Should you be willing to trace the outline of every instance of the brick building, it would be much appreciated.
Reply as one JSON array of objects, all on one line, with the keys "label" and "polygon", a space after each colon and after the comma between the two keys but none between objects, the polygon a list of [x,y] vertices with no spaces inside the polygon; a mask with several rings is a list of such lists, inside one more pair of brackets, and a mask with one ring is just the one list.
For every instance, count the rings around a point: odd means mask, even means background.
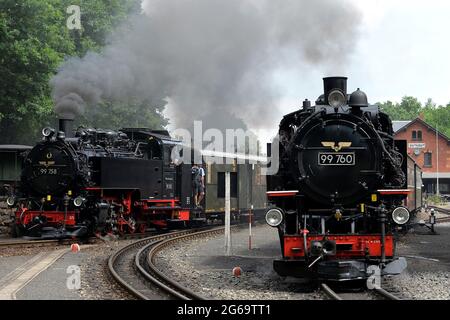
[{"label": "brick building", "polygon": [[411,121],[393,121],[393,125],[395,134],[395,139],[403,140],[407,140],[408,153],[423,170],[423,182],[425,189],[424,191],[429,194],[436,193],[436,188],[437,180],[439,180],[439,192],[442,194],[450,194],[450,139],[439,131],[437,135],[436,129],[428,124],[419,117]]}]

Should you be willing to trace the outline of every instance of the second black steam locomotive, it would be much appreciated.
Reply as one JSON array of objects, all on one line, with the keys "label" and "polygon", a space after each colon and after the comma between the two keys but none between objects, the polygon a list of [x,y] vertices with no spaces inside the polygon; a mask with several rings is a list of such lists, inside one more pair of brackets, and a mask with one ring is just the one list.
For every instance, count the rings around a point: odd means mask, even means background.
[{"label": "second black steam locomotive", "polygon": [[268,177],[268,198],[271,205],[266,214],[266,220],[269,225],[278,228],[283,259],[274,261],[274,268],[280,275],[300,276],[313,273],[321,279],[338,280],[367,279],[369,266],[381,266],[381,274],[400,273],[406,266],[406,260],[395,256],[395,231],[405,225],[410,218],[410,210],[403,204],[411,191],[407,187],[407,154],[405,141],[394,141],[392,125],[389,116],[381,111],[377,105],[369,105],[366,94],[359,89],[347,95],[347,77],[329,77],[324,79],[324,92],[313,105],[306,99],[301,109],[283,117],[279,126],[279,170],[276,175]]},{"label": "second black steam locomotive", "polygon": [[71,127],[72,120],[60,119],[59,131],[45,127],[42,132],[43,138],[26,156],[23,164],[20,188],[7,200],[9,205],[17,208],[13,233],[18,236],[23,234],[40,237],[77,237],[99,233],[133,233],[139,231],[143,232],[149,227],[165,228],[170,225],[179,226],[201,224],[205,222],[204,211],[192,206],[191,165],[180,163],[176,165],[172,160],[171,153],[174,147],[180,145],[180,141],[171,138],[168,132],[138,128],[123,129],[119,131],[79,128],[73,137]]}]

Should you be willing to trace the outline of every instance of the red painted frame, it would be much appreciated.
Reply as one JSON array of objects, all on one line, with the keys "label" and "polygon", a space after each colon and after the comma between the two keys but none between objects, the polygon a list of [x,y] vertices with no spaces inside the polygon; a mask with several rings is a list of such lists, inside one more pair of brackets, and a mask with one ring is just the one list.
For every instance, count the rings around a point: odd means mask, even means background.
[{"label": "red painted frame", "polygon": [[[337,248],[335,258],[339,259],[356,258],[362,258],[366,256],[366,247],[370,257],[377,257],[381,256],[381,235],[326,235],[327,240],[331,240],[336,242]],[[284,257],[291,258],[302,258],[305,256],[304,249],[303,235],[284,235],[283,242],[284,240]],[[385,243],[385,253],[387,257],[392,257],[394,254],[394,240],[392,235],[387,235]],[[307,235],[307,246],[308,250],[313,240],[319,241],[324,239],[324,235]],[[351,250],[339,250],[339,245],[350,245],[352,246]]]}]

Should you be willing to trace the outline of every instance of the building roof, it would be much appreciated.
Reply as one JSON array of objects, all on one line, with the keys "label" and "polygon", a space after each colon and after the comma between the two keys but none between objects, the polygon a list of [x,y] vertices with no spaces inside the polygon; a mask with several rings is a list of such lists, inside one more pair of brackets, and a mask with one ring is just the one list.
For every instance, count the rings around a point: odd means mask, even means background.
[{"label": "building roof", "polygon": [[[435,132],[436,134],[436,129],[423,120],[418,117],[417,118],[411,121],[405,125],[401,127],[397,130],[393,129],[395,134],[403,131],[406,131],[410,125],[411,126],[414,123],[419,123],[423,125],[429,129],[429,130]],[[450,143],[450,138],[446,136],[446,135],[439,131],[438,132],[439,136],[443,138],[449,143]]]},{"label": "building roof", "polygon": [[401,129],[402,128],[407,125],[412,121],[410,120],[406,121],[392,121],[393,129],[394,133]]}]

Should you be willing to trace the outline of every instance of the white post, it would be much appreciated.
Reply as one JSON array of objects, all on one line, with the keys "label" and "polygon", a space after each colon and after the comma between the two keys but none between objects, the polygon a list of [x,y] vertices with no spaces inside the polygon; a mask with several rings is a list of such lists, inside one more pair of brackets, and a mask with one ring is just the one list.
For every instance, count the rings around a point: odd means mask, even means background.
[{"label": "white post", "polygon": [[249,230],[248,249],[251,250],[252,248],[252,230],[253,210],[253,189],[252,187],[254,182],[253,181],[253,176],[254,164],[252,164],[250,174],[249,180],[250,186],[250,191],[249,189],[250,197],[250,203],[249,220],[248,218],[249,226]]},{"label": "white post", "polygon": [[439,197],[439,145],[438,140],[439,142],[438,135],[438,126],[436,123],[436,181],[436,192]]},{"label": "white post", "polygon": [[249,213],[249,238],[248,245],[250,251],[252,248],[252,224],[253,208],[253,203],[251,206],[251,209]]},{"label": "white post", "polygon": [[231,253],[231,236],[230,221],[230,206],[231,208],[230,201],[230,172],[225,172],[225,244],[226,254],[228,257]]}]

